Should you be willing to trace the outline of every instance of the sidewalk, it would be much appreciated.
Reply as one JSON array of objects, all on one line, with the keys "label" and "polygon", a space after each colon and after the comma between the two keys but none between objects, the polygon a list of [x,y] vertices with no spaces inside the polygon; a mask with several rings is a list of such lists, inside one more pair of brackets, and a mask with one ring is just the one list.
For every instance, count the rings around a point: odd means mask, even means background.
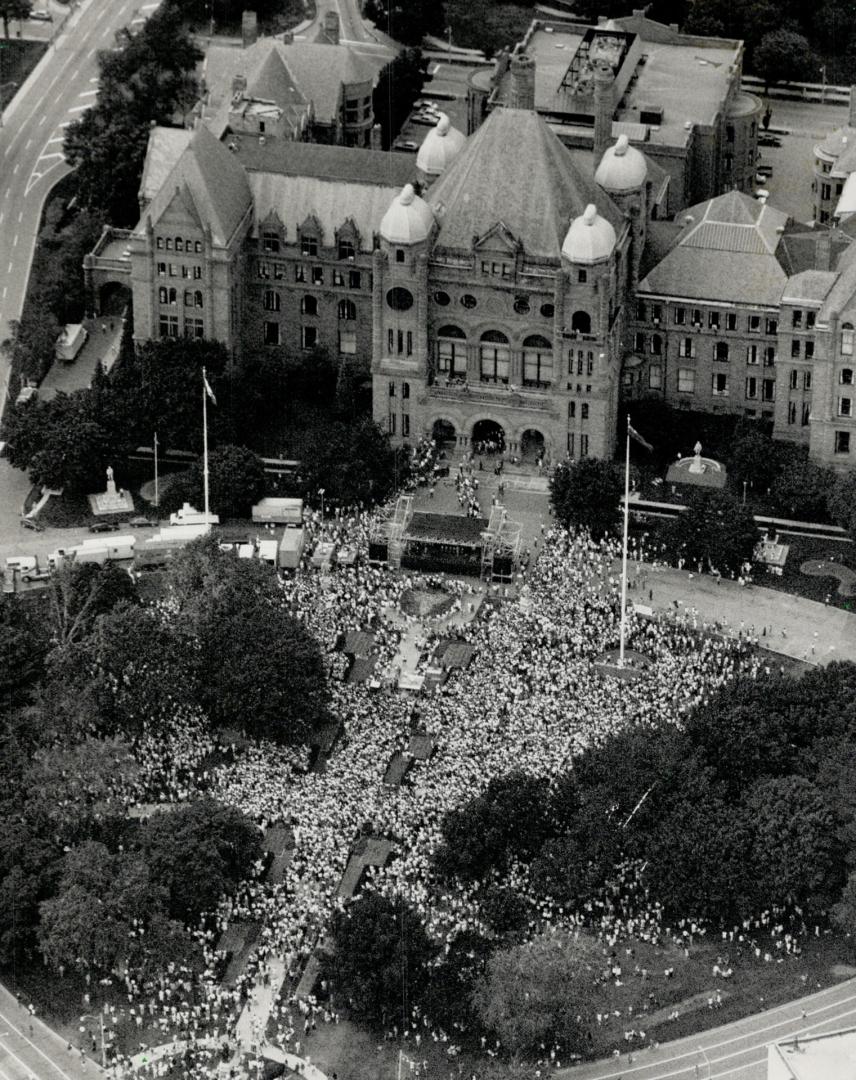
[{"label": "sidewalk", "polygon": [[[26,1006],[19,1003],[14,995],[0,983],[0,1061],[11,1069],[14,1076],[27,1076],[36,1080],[49,1076],[55,1080],[87,1080],[93,1076],[102,1078],[106,1075],[96,1060],[88,1055],[82,1056],[78,1049],[68,1050],[68,1043],[36,1015],[32,1015]],[[0,1076],[8,1075],[0,1068]]]}]

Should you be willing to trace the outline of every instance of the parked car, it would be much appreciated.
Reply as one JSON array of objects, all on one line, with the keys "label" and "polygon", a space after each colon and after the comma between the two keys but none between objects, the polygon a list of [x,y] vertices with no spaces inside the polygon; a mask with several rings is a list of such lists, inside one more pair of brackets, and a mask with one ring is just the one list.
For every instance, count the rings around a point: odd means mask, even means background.
[{"label": "parked car", "polygon": [[29,19],[34,21],[49,22],[53,22],[53,16],[49,11],[43,10],[32,10],[28,16]]},{"label": "parked car", "polygon": [[128,521],[126,525],[133,527],[138,527],[142,528],[149,527],[154,527],[159,523],[142,516],[136,516]]},{"label": "parked car", "polygon": [[758,138],[758,146],[773,147],[777,148],[781,147],[782,143],[781,139],[773,135],[767,134],[761,134]]},{"label": "parked car", "polygon": [[38,387],[27,385],[22,388],[18,394],[15,401],[16,407],[25,404],[31,400],[38,397]]},{"label": "parked car", "polygon": [[118,523],[111,521],[97,521],[90,525],[88,531],[91,533],[101,533],[117,531],[119,527]]}]

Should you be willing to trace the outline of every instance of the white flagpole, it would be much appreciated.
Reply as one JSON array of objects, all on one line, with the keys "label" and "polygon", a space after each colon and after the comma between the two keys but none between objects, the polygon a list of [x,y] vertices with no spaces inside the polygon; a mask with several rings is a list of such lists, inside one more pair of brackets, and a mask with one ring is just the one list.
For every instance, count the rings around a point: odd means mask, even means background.
[{"label": "white flagpole", "polygon": [[158,465],[158,437],[155,431],[153,444],[154,446],[154,503],[155,507],[159,507],[159,488]]},{"label": "white flagpole", "polygon": [[630,420],[628,415],[627,422],[625,472],[622,567],[620,635],[619,666],[624,666],[625,654],[627,587],[628,542],[629,520],[629,469],[630,447]]},{"label": "white flagpole", "polygon": [[207,408],[207,397],[206,374],[204,366],[202,371],[203,381],[202,393],[203,411],[203,468],[204,490],[204,512],[206,525],[210,524],[209,511],[209,479],[208,456]]}]

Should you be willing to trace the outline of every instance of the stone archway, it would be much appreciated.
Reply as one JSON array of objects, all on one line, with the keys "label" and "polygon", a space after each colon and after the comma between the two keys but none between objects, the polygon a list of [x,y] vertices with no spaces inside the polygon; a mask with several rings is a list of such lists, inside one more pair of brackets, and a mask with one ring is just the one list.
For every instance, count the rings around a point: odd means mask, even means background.
[{"label": "stone archway", "polygon": [[522,432],[519,442],[521,460],[532,465],[546,458],[547,448],[545,436],[538,429],[528,428]]},{"label": "stone archway", "polygon": [[474,453],[494,453],[503,454],[506,449],[506,433],[501,424],[491,418],[484,418],[474,422],[472,429],[471,442],[471,447]]},{"label": "stone archway", "polygon": [[431,430],[431,437],[435,442],[439,453],[445,452],[448,453],[454,451],[458,441],[456,427],[452,421],[444,417],[440,417],[434,420]]},{"label": "stone archway", "polygon": [[98,289],[97,300],[97,315],[104,317],[121,317],[130,303],[131,297],[131,291],[127,284],[116,281],[107,281]]}]

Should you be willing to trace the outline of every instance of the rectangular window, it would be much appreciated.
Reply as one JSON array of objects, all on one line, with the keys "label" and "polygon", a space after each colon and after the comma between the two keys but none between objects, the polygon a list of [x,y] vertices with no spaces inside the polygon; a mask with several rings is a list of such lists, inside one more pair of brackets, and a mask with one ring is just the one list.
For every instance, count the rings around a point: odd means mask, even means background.
[{"label": "rectangular window", "polygon": [[177,272],[176,265],[172,263],[168,263],[168,271],[169,277],[177,277]]},{"label": "rectangular window", "polygon": [[586,370],[586,374],[590,377],[593,373],[593,367],[594,361],[592,352],[588,352],[587,355]]},{"label": "rectangular window", "polygon": [[306,268],[302,265],[296,265],[294,269],[294,279],[296,283],[306,283]]},{"label": "rectangular window", "polygon": [[720,326],[720,313],[717,311],[710,311],[708,315],[708,328],[715,330],[719,330]]},{"label": "rectangular window", "polygon": [[167,251],[173,250],[172,249],[172,239],[170,238],[166,238],[165,243],[165,247]]},{"label": "rectangular window", "polygon": [[645,352],[646,336],[642,333],[636,333],[634,337],[634,351],[640,353]]},{"label": "rectangular window", "polygon": [[400,356],[404,350],[404,336],[402,330],[398,330],[397,335],[397,351]]},{"label": "rectangular window", "polygon": [[567,448],[568,456],[572,458],[574,457],[574,447],[575,437],[573,432],[569,432],[567,436]]},{"label": "rectangular window", "polygon": [[646,304],[642,301],[637,301],[636,308],[636,320],[643,322],[647,319],[647,311]]},{"label": "rectangular window", "polygon": [[586,422],[589,418],[589,405],[586,401],[581,404],[581,420]]},{"label": "rectangular window", "polygon": [[796,402],[792,401],[788,403],[787,422],[790,426],[796,424],[797,407]]},{"label": "rectangular window", "polygon": [[271,321],[267,321],[263,323],[264,337],[264,344],[269,345],[280,345],[280,326],[278,322]]},{"label": "rectangular window", "polygon": [[167,267],[165,262],[158,262],[157,267],[157,272],[158,276],[166,276]]},{"label": "rectangular window", "polygon": [[388,332],[388,349],[387,347],[388,354],[392,355],[394,351],[395,338],[393,329],[389,329]]},{"label": "rectangular window", "polygon": [[301,236],[301,253],[305,256],[318,256],[318,239],[314,236]]},{"label": "rectangular window", "polygon": [[391,412],[388,416],[388,433],[392,436],[396,436],[396,415]]},{"label": "rectangular window", "polygon": [[746,362],[750,365],[758,365],[758,345],[751,345],[747,347],[747,355]]},{"label": "rectangular window", "polygon": [[794,310],[792,313],[792,327],[795,329],[802,329],[803,313],[801,310]]},{"label": "rectangular window", "polygon": [[192,318],[187,318],[184,324],[184,338],[202,339],[204,336],[204,324],[202,319]]},{"label": "rectangular window", "polygon": [[356,330],[351,329],[349,330],[339,330],[339,354],[351,355],[355,354],[357,350]]},{"label": "rectangular window", "polygon": [[792,391],[798,389],[799,373],[797,369],[793,369],[790,373],[789,378],[789,386]]},{"label": "rectangular window", "polygon": [[774,379],[763,379],[762,388],[762,397],[764,402],[771,402],[775,401],[775,391],[776,383]]},{"label": "rectangular window", "polygon": [[410,433],[410,418],[409,414],[405,413],[402,416],[402,427],[401,431],[402,437],[409,437]]},{"label": "rectangular window", "polygon": [[199,239],[194,242],[194,249],[195,253],[202,253],[202,243]]},{"label": "rectangular window", "polygon": [[486,274],[490,274],[490,266],[489,262],[482,260],[481,263],[481,269],[482,273]]},{"label": "rectangular window", "polygon": [[568,402],[568,420],[573,421],[576,416],[576,402],[572,400]]},{"label": "rectangular window", "polygon": [[319,266],[313,266],[311,269],[311,279],[313,284],[319,285],[323,285],[324,282],[323,267]]},{"label": "rectangular window", "polygon": [[748,320],[748,331],[752,333],[760,333],[761,325],[761,315],[754,315],[750,314]]},{"label": "rectangular window", "polygon": [[163,238],[159,236],[156,239],[156,248],[159,250],[163,250],[164,246]]},{"label": "rectangular window", "polygon": [[769,336],[775,336],[778,332],[778,320],[774,318],[768,317],[766,320],[766,334]]},{"label": "rectangular window", "polygon": [[348,276],[348,288],[354,290],[359,290],[361,287],[361,273],[357,270],[350,270]]},{"label": "rectangular window", "polygon": [[345,280],[343,272],[339,268],[334,268],[332,272],[332,282],[334,286],[344,286]]},{"label": "rectangular window", "polygon": [[766,367],[772,366],[775,364],[776,354],[775,346],[765,346],[763,354],[763,362]]},{"label": "rectangular window", "polygon": [[725,319],[725,327],[726,331],[736,331],[737,327],[737,316],[736,312],[727,312]]},{"label": "rectangular window", "polygon": [[351,260],[355,258],[356,250],[353,240],[349,239],[340,238],[338,242],[338,258],[341,260]]},{"label": "rectangular window", "polygon": [[581,434],[579,439],[580,449],[580,456],[584,457],[588,456],[589,448],[589,438],[588,434]]},{"label": "rectangular window", "polygon": [[185,279],[189,279],[191,275],[190,267],[186,266],[187,265],[182,265],[181,270],[181,276]]},{"label": "rectangular window", "polygon": [[680,340],[679,345],[679,355],[684,358],[693,358],[695,355],[695,348],[693,338],[685,338]]},{"label": "rectangular window", "polygon": [[182,252],[184,248],[183,239],[179,237],[175,239],[175,252]]},{"label": "rectangular window", "polygon": [[691,314],[691,320],[692,324],[696,327],[700,327],[703,323],[703,314],[701,309],[692,309]]},{"label": "rectangular window", "polygon": [[413,350],[413,335],[411,331],[406,331],[406,355],[411,357]]},{"label": "rectangular window", "polygon": [[791,357],[795,359],[799,359],[801,354],[801,343],[799,339],[793,339],[791,343]]},{"label": "rectangular window", "polygon": [[806,314],[806,319],[805,323],[807,331],[814,328],[816,319],[816,312],[812,311],[808,311]]},{"label": "rectangular window", "polygon": [[804,344],[804,359],[812,359],[814,355],[814,341],[811,339],[807,339]]},{"label": "rectangular window", "polygon": [[838,401],[838,416],[849,417],[853,416],[852,407],[852,399],[849,397],[840,397]]},{"label": "rectangular window", "polygon": [[262,248],[263,252],[276,253],[280,252],[280,236],[275,230],[263,231],[262,238]]},{"label": "rectangular window", "polygon": [[809,425],[811,417],[811,407],[809,402],[803,402],[801,408],[801,426],[805,427]]},{"label": "rectangular window", "polygon": [[678,392],[690,394],[694,393],[695,389],[695,373],[694,369],[678,368],[677,385]]},{"label": "rectangular window", "polygon": [[174,315],[161,315],[159,318],[159,333],[162,338],[168,337],[177,338],[179,335],[179,330],[178,317]]},{"label": "rectangular window", "polygon": [[712,391],[715,396],[728,396],[728,377],[726,373],[714,373],[712,376]]},{"label": "rectangular window", "polygon": [[675,307],[673,317],[675,325],[679,325],[681,326],[686,324],[686,309],[683,307]]},{"label": "rectangular window", "polygon": [[835,431],[834,453],[839,454],[849,454],[850,450],[850,431]]},{"label": "rectangular window", "polygon": [[194,266],[192,275],[194,280],[202,280],[202,266]]},{"label": "rectangular window", "polygon": [[745,397],[750,400],[758,398],[758,380],[755,376],[746,377],[746,382]]},{"label": "rectangular window", "polygon": [[803,391],[810,391],[812,388],[812,371],[805,371],[803,374]]},{"label": "rectangular window", "polygon": [[271,289],[267,289],[264,294],[264,309],[273,312],[279,312],[281,309],[281,298],[280,293]]},{"label": "rectangular window", "polygon": [[396,397],[396,383],[393,381],[389,381],[388,386],[388,395],[391,399]]},{"label": "rectangular window", "polygon": [[653,364],[649,366],[648,373],[648,384],[650,389],[661,389],[662,385],[662,368],[660,364]]},{"label": "rectangular window", "polygon": [[312,326],[301,326],[301,344],[304,349],[312,348],[316,346],[318,341],[318,332],[316,327]]},{"label": "rectangular window", "polygon": [[577,279],[579,283],[587,283],[587,271],[583,269],[579,269]]},{"label": "rectangular window", "polygon": [[271,275],[270,264],[265,262],[259,262],[258,267],[258,274],[259,278],[267,280]]},{"label": "rectangular window", "polygon": [[714,361],[727,363],[729,360],[729,345],[725,342],[716,342],[714,346],[713,357]]}]

